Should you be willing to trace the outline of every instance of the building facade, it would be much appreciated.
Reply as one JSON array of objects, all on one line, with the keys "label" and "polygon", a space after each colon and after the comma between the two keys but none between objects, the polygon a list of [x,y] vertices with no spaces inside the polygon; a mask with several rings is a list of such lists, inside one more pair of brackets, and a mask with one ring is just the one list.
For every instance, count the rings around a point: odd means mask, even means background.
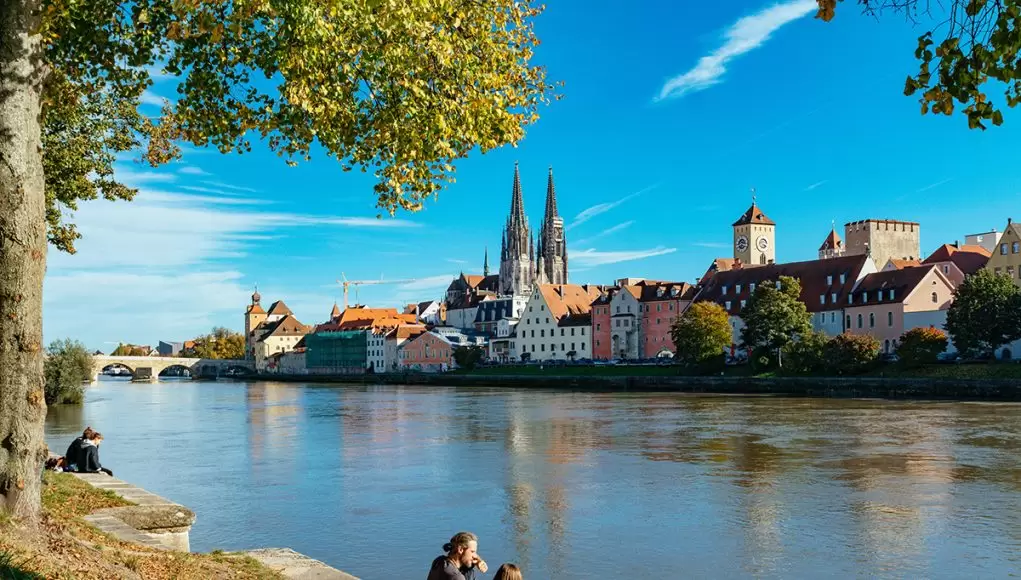
[{"label": "building facade", "polygon": [[305,337],[306,359],[306,364],[309,374],[361,374],[365,372],[368,359],[368,340],[369,330],[345,330],[343,331],[320,331]]},{"label": "building facade", "polygon": [[732,225],[733,229],[734,259],[745,267],[762,266],[775,262],[776,253],[775,236],[776,224],[759,209],[753,200],[751,207]]},{"label": "building facade", "polygon": [[961,284],[966,276],[971,275],[985,267],[990,257],[990,252],[982,246],[974,245],[959,246],[957,242],[953,244],[944,244],[938,248],[919,265],[935,265],[941,272],[955,287]]},{"label": "building facade", "polygon": [[845,249],[843,241],[837,233],[834,226],[818,250],[818,259],[828,259],[838,257],[844,255]]},{"label": "building facade", "polygon": [[603,289],[594,286],[564,285],[535,285],[516,328],[512,347],[521,360],[541,361],[546,360],[571,360],[592,359],[590,305]]},{"label": "building facade", "polygon": [[985,267],[997,274],[1010,277],[1016,285],[1021,286],[1021,229],[1018,225],[1013,223],[1011,218],[1008,218],[1007,226],[1000,238],[995,249],[989,258]]},{"label": "building facade", "polygon": [[920,259],[920,228],[919,223],[884,219],[866,219],[845,224],[845,253],[849,255],[870,254],[877,265],[884,266],[890,258],[906,260]]},{"label": "building facade", "polygon": [[608,289],[599,295],[591,304],[591,347],[593,360],[608,360],[613,358],[613,352],[610,339],[612,324],[611,309],[610,305],[614,294],[620,291],[619,286]]},{"label": "building facade", "polygon": [[568,276],[567,249],[564,222],[558,213],[552,167],[549,167],[547,191],[544,216],[539,235],[536,271],[536,282],[540,284],[568,284]]},{"label": "building facade", "polygon": [[647,359],[668,356],[672,357],[676,352],[671,333],[674,321],[686,311],[694,297],[696,289],[691,285],[681,282],[656,282],[642,285],[639,300],[642,311],[640,325],[642,332],[640,339],[642,350],[641,357]]},{"label": "building facade", "polygon": [[566,284],[568,280],[568,262],[566,237],[563,219],[558,213],[552,168],[549,169],[545,213],[539,229],[538,244],[533,236],[525,212],[518,164],[515,162],[511,209],[501,239],[499,282],[499,292],[501,296],[511,295],[528,296],[534,283]]},{"label": "building facade", "polygon": [[453,345],[441,335],[431,331],[420,334],[408,340],[398,348],[400,366],[406,369],[425,372],[445,372],[453,367]]},{"label": "building facade", "polygon": [[970,234],[965,236],[964,244],[970,246],[980,246],[984,248],[991,254],[996,251],[1002,232],[998,232],[995,228],[990,231],[976,234]]},{"label": "building facade", "polygon": [[295,350],[300,342],[312,329],[304,325],[291,314],[287,314],[280,318],[275,318],[271,321],[265,322],[256,329],[257,338],[254,348],[256,369],[260,371],[265,370],[269,364],[269,359],[271,355],[289,352]]}]

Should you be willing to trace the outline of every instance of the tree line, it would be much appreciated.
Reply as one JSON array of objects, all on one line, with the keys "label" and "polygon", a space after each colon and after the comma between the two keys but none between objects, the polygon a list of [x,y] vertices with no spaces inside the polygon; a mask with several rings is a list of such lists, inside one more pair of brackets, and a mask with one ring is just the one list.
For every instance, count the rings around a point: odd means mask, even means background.
[{"label": "tree line", "polygon": [[[830,337],[813,329],[807,306],[800,300],[801,286],[795,278],[781,276],[776,285],[772,280],[760,284],[742,309],[741,316],[744,325],[740,347],[750,352],[750,364],[759,369],[782,367],[785,372],[800,374],[855,374],[869,369],[880,357],[880,341],[869,335],[845,333]],[[951,340],[960,357],[971,359],[992,359],[999,349],[1021,338],[1021,289],[1008,277],[982,270],[966,278],[954,291],[954,299],[947,313],[945,328],[915,328],[907,330],[896,343],[895,354],[902,365],[912,366],[935,363],[947,349]],[[708,372],[721,370],[725,362],[725,352],[733,343],[733,331],[727,311],[715,302],[695,302],[674,323],[671,330],[678,362]]]}]

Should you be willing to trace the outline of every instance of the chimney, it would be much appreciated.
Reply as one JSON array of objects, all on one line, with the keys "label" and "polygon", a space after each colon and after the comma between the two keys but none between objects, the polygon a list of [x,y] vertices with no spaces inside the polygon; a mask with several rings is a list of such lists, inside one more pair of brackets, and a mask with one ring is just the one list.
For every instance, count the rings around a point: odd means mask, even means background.
[{"label": "chimney", "polygon": [[959,249],[959,240],[955,240],[953,246],[955,249]]}]

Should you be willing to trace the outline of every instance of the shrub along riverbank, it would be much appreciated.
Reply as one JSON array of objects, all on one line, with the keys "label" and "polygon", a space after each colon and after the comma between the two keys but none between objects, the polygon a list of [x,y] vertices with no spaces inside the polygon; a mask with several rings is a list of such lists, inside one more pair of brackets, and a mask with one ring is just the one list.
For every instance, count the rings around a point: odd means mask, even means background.
[{"label": "shrub along riverbank", "polygon": [[99,509],[133,504],[110,492],[99,490],[69,474],[45,472],[42,496],[42,519],[38,529],[31,529],[9,519],[0,521],[0,578],[22,579],[65,578],[71,579],[152,578],[206,579],[211,578],[244,579],[278,579],[282,577],[250,557],[223,553],[198,554],[167,551],[120,541],[97,530],[81,518]]}]

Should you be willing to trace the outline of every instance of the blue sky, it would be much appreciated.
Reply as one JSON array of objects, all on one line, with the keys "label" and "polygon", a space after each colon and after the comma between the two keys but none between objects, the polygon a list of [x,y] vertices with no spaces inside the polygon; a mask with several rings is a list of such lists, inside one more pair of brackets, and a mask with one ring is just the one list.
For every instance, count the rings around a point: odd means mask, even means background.
[{"label": "blue sky", "polygon": [[[1021,188],[1013,147],[1021,130],[1021,116],[1007,112],[1004,127],[970,132],[963,117],[921,117],[916,99],[902,96],[903,79],[916,68],[912,50],[929,21],[912,25],[896,14],[876,22],[845,1],[831,24],[812,19],[814,1],[705,3],[635,2],[628,12],[607,1],[560,0],[550,4],[535,26],[543,43],[536,56],[554,80],[564,80],[563,99],[546,108],[519,146],[470,157],[457,164],[457,181],[421,212],[377,221],[370,177],[340,171],[340,165],[321,156],[292,169],[263,148],[242,156],[186,148],[182,161],[156,170],[128,162],[118,164],[118,175],[141,191],[134,203],[98,201],[84,204],[74,217],[84,235],[74,256],[51,252],[46,288],[45,331],[47,340],[71,336],[107,352],[118,341],[149,344],[189,338],[219,324],[239,330],[254,283],[266,302],[283,298],[304,323],[321,322],[341,295],[335,279],[412,279],[416,282],[362,288],[358,300],[378,307],[438,297],[458,271],[480,273],[485,246],[496,271],[501,229],[509,209],[513,163],[520,162],[526,212],[534,229],[542,218],[547,166],[554,166],[560,212],[567,223],[571,282],[607,283],[625,276],[692,281],[715,256],[730,256],[731,224],[749,206],[752,186],[764,211],[777,222],[777,260],[812,259],[831,224],[871,217],[921,221],[923,253],[968,234],[1004,226]],[[152,102],[174,95],[174,78],[164,78],[151,89]]]}]

